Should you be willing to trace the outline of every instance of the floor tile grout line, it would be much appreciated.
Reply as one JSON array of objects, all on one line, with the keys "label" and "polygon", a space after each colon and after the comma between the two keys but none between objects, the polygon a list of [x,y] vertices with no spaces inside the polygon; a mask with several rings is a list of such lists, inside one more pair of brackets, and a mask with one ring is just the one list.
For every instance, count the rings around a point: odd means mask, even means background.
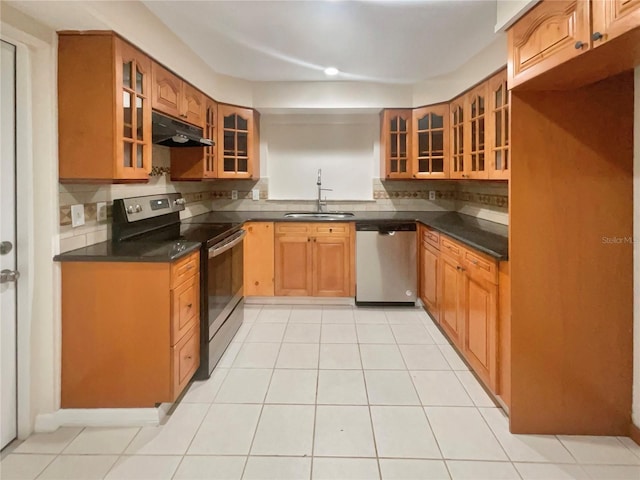
[{"label": "floor tile grout line", "polygon": [[[372,437],[374,445],[374,449],[376,457],[376,462],[378,470],[378,479],[382,480],[381,466],[380,465],[379,455],[374,424],[372,416],[370,399],[368,389],[366,376],[364,373],[364,369],[362,369],[362,375],[364,383],[365,388],[365,392],[367,403],[367,408],[369,413],[369,417],[371,429]],[[360,356],[361,364],[363,364],[362,359],[362,354],[360,348],[360,344],[358,344],[358,351]]]},{"label": "floor tile grout line", "polygon": [[[242,470],[241,479],[244,477],[249,459],[251,455],[253,447],[262,416],[265,406],[265,402],[272,383],[273,377],[275,370],[275,366],[281,351],[282,346],[282,342],[280,342],[277,353],[274,360],[270,378],[263,398],[263,402],[260,411],[255,427],[252,438]],[[291,314],[291,309],[289,309],[289,313],[287,317],[287,325]]]}]

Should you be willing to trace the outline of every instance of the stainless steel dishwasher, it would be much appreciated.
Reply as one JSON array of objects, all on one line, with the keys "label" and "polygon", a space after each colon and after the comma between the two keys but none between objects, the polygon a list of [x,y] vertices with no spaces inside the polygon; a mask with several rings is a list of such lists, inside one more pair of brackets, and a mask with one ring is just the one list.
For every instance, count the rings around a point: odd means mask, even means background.
[{"label": "stainless steel dishwasher", "polygon": [[398,305],[405,304],[415,304],[417,296],[416,227],[415,223],[356,223],[356,305],[375,304]]}]

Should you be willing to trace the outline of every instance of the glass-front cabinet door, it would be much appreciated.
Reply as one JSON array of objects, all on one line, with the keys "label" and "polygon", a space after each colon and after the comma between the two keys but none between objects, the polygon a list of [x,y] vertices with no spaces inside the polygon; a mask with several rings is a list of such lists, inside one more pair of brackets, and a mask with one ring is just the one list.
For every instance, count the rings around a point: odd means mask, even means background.
[{"label": "glass-front cabinet door", "polygon": [[421,179],[432,178],[449,178],[449,105],[441,104],[415,109],[413,113],[413,137],[412,141],[413,151],[413,177]]},{"label": "glass-front cabinet door", "polygon": [[115,72],[116,86],[116,155],[115,180],[125,180],[147,179],[151,169],[151,104],[150,99],[151,87],[151,60],[143,54],[128,44],[116,38]]},{"label": "glass-front cabinet door", "polygon": [[206,102],[205,125],[204,134],[205,138],[210,139],[215,143],[213,146],[204,148],[203,178],[216,178],[217,138],[217,103],[209,99]]},{"label": "glass-front cabinet door", "polygon": [[450,128],[451,136],[450,140],[451,146],[451,151],[450,170],[449,174],[450,178],[464,178],[465,172],[465,142],[464,138],[465,128],[465,112],[464,97],[459,97],[451,102],[449,106],[450,110],[450,118],[451,124]]},{"label": "glass-front cabinet door", "polygon": [[252,178],[253,174],[254,138],[254,113],[252,109],[243,108],[219,104],[218,109],[219,124],[218,129],[218,178]]},{"label": "glass-front cabinet door", "polygon": [[488,171],[486,157],[486,138],[487,86],[486,81],[466,94],[467,99],[466,103],[468,115],[468,122],[466,144],[468,147],[467,152],[466,171],[462,178],[474,178],[479,179],[488,178]]},{"label": "glass-front cabinet door", "polygon": [[510,149],[509,145],[510,117],[510,93],[507,87],[507,73],[504,69],[489,80],[488,139],[489,179],[509,179],[510,175]]},{"label": "glass-front cabinet door", "polygon": [[411,152],[411,138],[412,110],[408,109],[388,109],[382,111],[381,126],[381,152],[382,160],[381,177],[387,179],[412,178],[413,175],[410,158]]}]

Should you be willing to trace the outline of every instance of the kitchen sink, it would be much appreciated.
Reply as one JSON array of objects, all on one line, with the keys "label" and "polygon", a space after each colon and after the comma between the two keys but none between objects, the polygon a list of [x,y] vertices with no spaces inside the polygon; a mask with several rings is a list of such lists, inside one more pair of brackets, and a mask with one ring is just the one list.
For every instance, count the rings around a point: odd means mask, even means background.
[{"label": "kitchen sink", "polygon": [[285,214],[284,217],[287,218],[315,219],[329,220],[344,219],[349,218],[354,216],[354,214],[350,212],[324,212],[320,213],[314,212],[291,212]]}]

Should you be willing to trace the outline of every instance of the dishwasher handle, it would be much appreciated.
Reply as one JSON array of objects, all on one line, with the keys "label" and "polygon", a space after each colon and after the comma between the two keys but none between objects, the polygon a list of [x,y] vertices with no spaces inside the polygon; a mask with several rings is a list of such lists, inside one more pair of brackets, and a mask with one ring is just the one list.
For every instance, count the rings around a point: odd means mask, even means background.
[{"label": "dishwasher handle", "polygon": [[378,235],[383,236],[394,236],[396,232],[397,231],[388,231],[380,230],[379,232],[378,230]]}]

